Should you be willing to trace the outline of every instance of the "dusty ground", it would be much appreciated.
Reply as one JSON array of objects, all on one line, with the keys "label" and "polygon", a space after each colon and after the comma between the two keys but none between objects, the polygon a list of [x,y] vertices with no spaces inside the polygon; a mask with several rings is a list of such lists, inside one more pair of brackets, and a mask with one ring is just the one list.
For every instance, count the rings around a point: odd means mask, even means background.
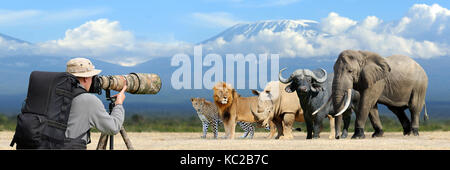
[{"label": "dusty ground", "polygon": [[[291,140],[269,140],[265,139],[266,133],[256,133],[254,139],[240,139],[230,140],[220,139],[216,140],[212,139],[212,134],[208,134],[207,139],[200,139],[201,133],[172,133],[154,132],[150,133],[146,132],[144,133],[128,133],[135,149],[146,150],[208,150],[212,149],[225,150],[306,150],[367,150],[383,150],[387,149],[391,150],[450,150],[450,132],[421,132],[420,137],[408,136],[404,137],[401,132],[397,132],[385,133],[383,138],[369,138],[358,140],[345,139],[337,140],[332,140],[328,139],[328,133],[322,133],[320,139],[312,140],[306,140],[306,134],[302,132],[294,132],[295,139]],[[9,144],[14,132],[0,131],[0,150],[10,150]],[[120,135],[116,135],[115,140],[115,149],[127,149]],[[92,143],[88,145],[88,149],[92,150],[96,148],[97,142],[100,134],[96,133],[92,133]],[[243,133],[237,133],[236,136],[239,137]],[[366,132],[366,137],[371,134]],[[224,132],[218,135],[223,136]]]}]

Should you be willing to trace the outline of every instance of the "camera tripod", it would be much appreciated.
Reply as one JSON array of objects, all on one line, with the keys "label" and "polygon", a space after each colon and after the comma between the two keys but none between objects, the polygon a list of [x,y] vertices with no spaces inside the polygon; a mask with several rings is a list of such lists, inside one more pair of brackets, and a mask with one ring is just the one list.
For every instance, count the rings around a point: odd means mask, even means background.
[{"label": "camera tripod", "polygon": [[[102,132],[97,146],[97,150],[106,150],[106,148],[108,137],[110,138],[110,148],[108,149],[113,150],[114,148],[114,135],[108,135]],[[134,149],[131,143],[123,126],[122,126],[120,130],[120,133],[126,145],[128,150],[134,150]],[[109,102],[110,100],[109,107],[109,113],[110,115],[112,111],[114,106],[115,106],[114,101],[115,103],[115,98],[112,98],[110,94],[110,90],[108,89],[106,90],[105,91],[106,98]]]}]

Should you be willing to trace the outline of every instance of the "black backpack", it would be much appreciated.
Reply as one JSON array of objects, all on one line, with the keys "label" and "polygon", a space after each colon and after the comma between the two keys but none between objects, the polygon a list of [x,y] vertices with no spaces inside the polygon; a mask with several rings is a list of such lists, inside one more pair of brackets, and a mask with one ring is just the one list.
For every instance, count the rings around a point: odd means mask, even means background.
[{"label": "black backpack", "polygon": [[16,149],[86,149],[86,142],[80,138],[87,133],[89,139],[89,131],[74,139],[70,139],[65,137],[66,130],[71,107],[72,99],[81,94],[86,93],[85,89],[79,86],[79,81],[72,74],[65,72],[47,72],[33,71],[30,76],[27,97],[20,113],[17,117],[17,124],[14,136],[10,146],[13,147],[14,143],[16,143]]}]

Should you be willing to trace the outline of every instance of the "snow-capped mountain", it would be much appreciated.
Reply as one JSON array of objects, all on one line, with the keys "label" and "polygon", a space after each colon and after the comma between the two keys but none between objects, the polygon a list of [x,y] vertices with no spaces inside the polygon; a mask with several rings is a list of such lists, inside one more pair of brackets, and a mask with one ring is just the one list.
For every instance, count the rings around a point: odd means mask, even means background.
[{"label": "snow-capped mountain", "polygon": [[310,37],[314,37],[320,34],[319,27],[319,23],[315,21],[311,20],[267,20],[265,21],[261,21],[249,23],[243,23],[235,25],[219,34],[213,37],[202,42],[203,45],[208,42],[213,41],[220,37],[221,37],[226,41],[230,41],[236,36],[241,35],[247,38],[255,36],[264,30],[269,30],[272,32],[292,31],[300,33],[306,38]]}]

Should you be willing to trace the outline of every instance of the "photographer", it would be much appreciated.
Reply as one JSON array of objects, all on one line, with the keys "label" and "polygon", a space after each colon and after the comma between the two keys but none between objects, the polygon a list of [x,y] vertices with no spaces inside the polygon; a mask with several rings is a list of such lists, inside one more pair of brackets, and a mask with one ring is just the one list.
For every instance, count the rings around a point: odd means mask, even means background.
[{"label": "photographer", "polygon": [[[125,79],[122,77],[125,84],[121,92],[111,97],[116,97],[115,106],[112,111],[111,115],[106,111],[104,105],[98,97],[90,93],[84,93],[79,95],[73,99],[68,121],[67,129],[65,133],[67,138],[78,139],[83,140],[86,144],[90,143],[89,130],[93,127],[97,128],[100,131],[109,135],[117,134],[120,130],[123,124],[125,111],[122,105],[125,98],[125,91],[127,87]],[[92,83],[92,77],[99,74],[102,70],[97,70],[89,60],[84,58],[75,58],[67,62],[67,67],[66,71],[76,76],[79,81],[79,85],[87,91],[89,91]]]}]

